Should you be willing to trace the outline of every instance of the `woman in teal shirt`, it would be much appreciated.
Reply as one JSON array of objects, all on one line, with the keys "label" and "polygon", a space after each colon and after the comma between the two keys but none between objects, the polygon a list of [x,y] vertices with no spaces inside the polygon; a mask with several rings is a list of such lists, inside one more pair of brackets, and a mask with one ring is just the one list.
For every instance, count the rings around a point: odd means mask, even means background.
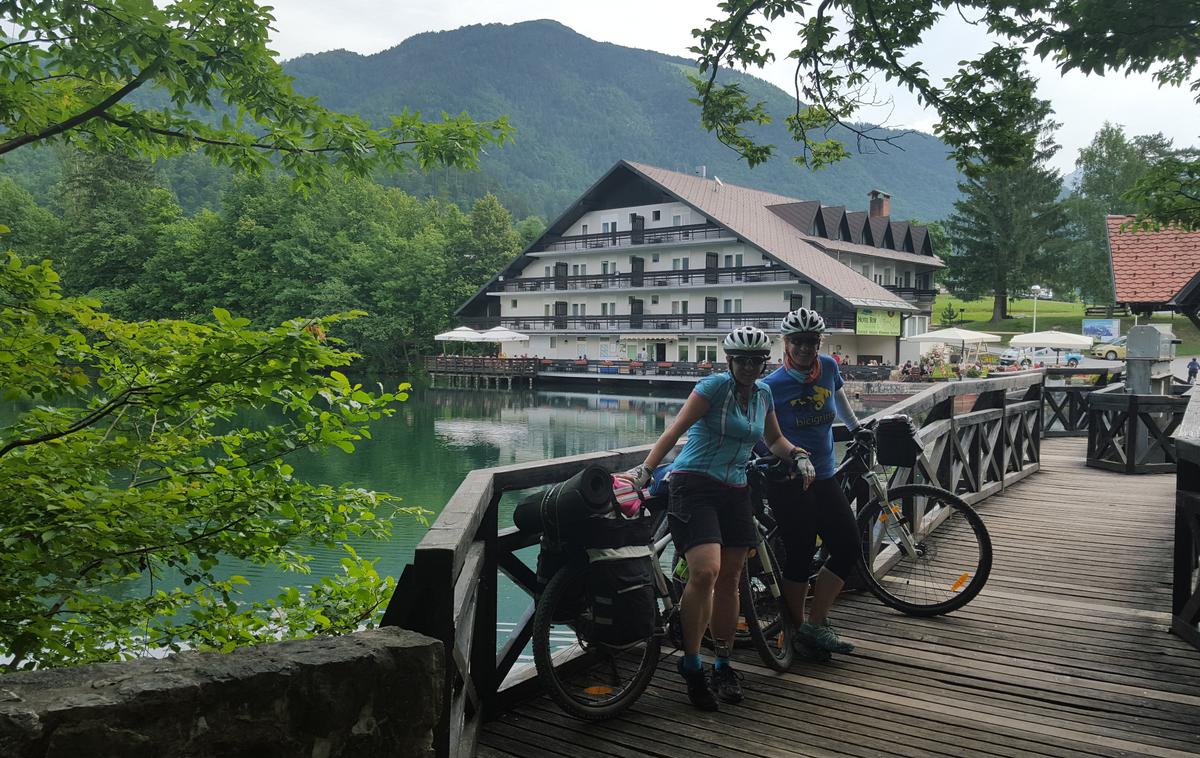
[{"label": "woman in teal shirt", "polygon": [[[723,344],[729,372],[711,375],[700,380],[670,427],[659,438],[642,464],[623,475],[640,487],[686,431],[688,441],[671,466],[668,520],[677,552],[685,556],[690,573],[680,602],[684,650],[678,668],[687,685],[689,698],[698,709],[718,710],[718,699],[734,704],[743,698],[738,677],[730,665],[729,654],[738,616],[738,584],[748,548],[758,543],[745,470],[753,445],[762,438],[779,457],[796,459],[807,482],[815,475],[805,452],[787,441],[779,430],[770,389],[759,379],[770,351],[770,338],[758,328],[742,327],[727,335]],[[711,675],[703,666],[698,652],[705,628],[711,629],[717,657]]]}]

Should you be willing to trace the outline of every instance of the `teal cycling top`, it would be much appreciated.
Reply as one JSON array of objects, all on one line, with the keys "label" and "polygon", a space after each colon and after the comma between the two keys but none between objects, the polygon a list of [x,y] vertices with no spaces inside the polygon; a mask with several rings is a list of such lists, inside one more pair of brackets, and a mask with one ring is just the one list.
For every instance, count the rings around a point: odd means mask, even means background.
[{"label": "teal cycling top", "polygon": [[698,382],[693,390],[710,402],[710,409],[688,429],[686,444],[671,466],[671,470],[702,474],[731,486],[745,486],[747,482],[745,468],[753,447],[763,436],[766,414],[773,412],[772,390],[762,381],[756,381],[745,412],[736,400],[736,383],[729,373],[709,375]]}]

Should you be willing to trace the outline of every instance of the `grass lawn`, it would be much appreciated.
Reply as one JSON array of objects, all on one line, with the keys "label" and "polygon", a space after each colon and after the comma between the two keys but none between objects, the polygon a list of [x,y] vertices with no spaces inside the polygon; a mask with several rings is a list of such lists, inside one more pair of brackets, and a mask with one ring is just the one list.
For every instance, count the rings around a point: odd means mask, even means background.
[{"label": "grass lawn", "polygon": [[[1033,300],[1010,300],[1009,313],[1013,318],[997,323],[991,321],[993,302],[991,297],[973,301],[965,301],[945,295],[938,295],[932,310],[934,324],[931,329],[939,327],[942,312],[948,302],[953,302],[955,309],[962,309],[964,322],[958,325],[964,328],[993,333],[1004,337],[1004,345],[1015,334],[1032,332]],[[1044,331],[1055,327],[1077,334],[1081,333],[1085,306],[1078,303],[1041,300],[1037,305],[1037,331]],[[1200,355],[1200,333],[1184,315],[1161,314],[1153,317],[1149,323],[1170,325],[1176,337],[1182,341],[1177,347],[1177,356]],[[1121,318],[1122,326],[1121,333],[1126,334],[1135,321],[1134,317]],[[1148,323],[1143,317],[1137,323]]]}]

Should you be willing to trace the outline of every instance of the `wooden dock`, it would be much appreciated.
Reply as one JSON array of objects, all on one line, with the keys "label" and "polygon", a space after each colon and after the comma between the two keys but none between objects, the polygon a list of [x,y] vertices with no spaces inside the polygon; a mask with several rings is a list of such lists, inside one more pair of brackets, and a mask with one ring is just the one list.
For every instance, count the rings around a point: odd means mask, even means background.
[{"label": "wooden dock", "polygon": [[642,756],[955,755],[1052,756],[1075,755],[1200,755],[1200,652],[1169,633],[1176,478],[1172,475],[1128,476],[1085,468],[1086,440],[1077,437],[1042,440],[1041,471],[978,503],[995,543],[995,565],[985,591],[965,609],[941,619],[913,619],[887,609],[868,594],[848,594],[834,611],[834,622],[858,650],[827,664],[798,663],[782,676],[766,670],[750,650],[736,653],[748,699],[712,715],[689,706],[671,656],[666,657],[646,694],[622,718],[597,724],[573,720],[542,696],[483,724],[476,755],[537,757]]}]

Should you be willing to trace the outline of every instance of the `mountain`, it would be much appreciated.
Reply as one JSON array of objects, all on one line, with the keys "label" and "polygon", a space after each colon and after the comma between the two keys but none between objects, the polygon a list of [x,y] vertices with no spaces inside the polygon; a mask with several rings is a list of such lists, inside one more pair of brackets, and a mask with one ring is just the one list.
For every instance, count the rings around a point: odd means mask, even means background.
[{"label": "mountain", "polygon": [[766,101],[775,121],[759,133],[780,149],[776,158],[752,170],[700,126],[698,108],[688,101],[694,91],[686,77],[695,67],[686,59],[594,41],[552,20],[507,24],[476,25],[445,32],[419,34],[386,51],[367,56],[341,50],[304,56],[284,63],[299,92],[317,97],[326,107],[360,114],[378,123],[407,106],[428,116],[465,111],[478,120],[508,115],[516,130],[516,142],[483,156],[480,173],[441,170],[427,176],[406,176],[387,181],[414,193],[438,195],[461,203],[491,190],[519,217],[536,213],[553,219],[619,159],[623,158],[688,173],[700,166],[725,181],[796,197],[866,209],[866,192],[875,187],[891,193],[894,218],[942,219],[951,213],[959,177],[945,145],[930,135],[912,132],[886,153],[855,154],[832,167],[814,172],[790,162],[794,146],[784,127],[784,116],[795,106],[791,95],[761,80],[732,72],[726,81],[740,81],[754,98]]}]

